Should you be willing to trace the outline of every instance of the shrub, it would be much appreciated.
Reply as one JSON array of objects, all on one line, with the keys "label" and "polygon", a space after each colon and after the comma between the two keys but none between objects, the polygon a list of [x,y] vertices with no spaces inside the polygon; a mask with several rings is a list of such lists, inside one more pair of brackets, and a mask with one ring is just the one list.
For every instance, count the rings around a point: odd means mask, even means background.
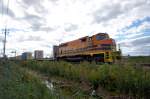
[{"label": "shrub", "polygon": [[100,85],[106,89],[110,91],[132,95],[132,96],[140,98],[141,97],[148,97],[150,94],[150,72],[145,70],[141,68],[135,68],[131,66],[122,66],[105,64],[101,65],[97,65],[94,63],[90,64],[86,62],[85,62],[78,64],[73,64],[61,61],[62,62],[42,62],[32,61],[28,61],[25,63],[21,63],[22,66],[25,66],[34,70],[37,70],[41,72],[49,75],[52,76],[52,75],[64,77],[64,78],[79,81],[83,80],[85,81],[89,81],[93,86],[97,86]]}]

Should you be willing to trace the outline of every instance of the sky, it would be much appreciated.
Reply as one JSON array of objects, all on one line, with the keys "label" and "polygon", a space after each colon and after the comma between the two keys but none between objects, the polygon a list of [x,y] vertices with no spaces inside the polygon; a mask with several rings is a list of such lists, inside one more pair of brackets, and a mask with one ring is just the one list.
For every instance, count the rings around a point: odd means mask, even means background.
[{"label": "sky", "polygon": [[[150,55],[150,0],[0,0],[0,53],[2,53],[4,35],[3,31],[6,26],[8,30],[7,36],[6,53],[8,56],[12,56],[15,54],[11,51],[17,50],[17,55],[27,51],[34,52],[34,50],[43,50],[45,57],[52,56],[52,49],[53,45],[58,45],[61,43],[69,41],[85,36],[91,36],[97,33],[109,33],[110,37],[116,40],[116,43],[120,45],[123,55]],[[8,13],[6,12],[8,7]]]}]

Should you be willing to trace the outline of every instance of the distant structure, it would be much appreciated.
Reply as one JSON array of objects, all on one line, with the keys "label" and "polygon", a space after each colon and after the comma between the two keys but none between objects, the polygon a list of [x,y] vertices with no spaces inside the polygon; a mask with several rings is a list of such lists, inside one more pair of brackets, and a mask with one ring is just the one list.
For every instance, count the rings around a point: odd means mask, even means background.
[{"label": "distant structure", "polygon": [[20,60],[22,59],[22,55],[19,55],[15,57],[15,59]]},{"label": "distant structure", "polygon": [[26,52],[22,53],[21,59],[23,60],[27,60],[32,59],[32,53],[30,52]]},{"label": "distant structure", "polygon": [[18,55],[14,57],[9,57],[10,60],[22,60],[22,55]]},{"label": "distant structure", "polygon": [[35,50],[34,53],[34,59],[43,59],[43,50]]},{"label": "distant structure", "polygon": [[53,57],[55,60],[59,52],[58,48],[60,47],[55,45],[53,47]]}]

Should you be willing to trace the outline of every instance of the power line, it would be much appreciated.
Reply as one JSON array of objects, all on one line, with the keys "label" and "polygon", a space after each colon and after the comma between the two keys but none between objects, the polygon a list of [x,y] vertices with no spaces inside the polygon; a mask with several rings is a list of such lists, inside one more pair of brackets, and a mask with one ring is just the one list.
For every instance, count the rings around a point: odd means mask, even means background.
[{"label": "power line", "polygon": [[9,2],[9,0],[7,2],[7,14],[8,14]]},{"label": "power line", "polygon": [[1,24],[3,24],[3,11],[4,13],[3,9],[4,11],[3,4],[3,0],[1,0]]},{"label": "power line", "polygon": [[1,0],[1,8],[2,14],[1,12],[3,18],[3,0]]},{"label": "power line", "polygon": [[[9,5],[9,0],[7,2],[7,4],[6,15],[8,15],[9,11],[8,13]],[[7,25],[8,19],[6,18],[5,28],[7,28]]]}]

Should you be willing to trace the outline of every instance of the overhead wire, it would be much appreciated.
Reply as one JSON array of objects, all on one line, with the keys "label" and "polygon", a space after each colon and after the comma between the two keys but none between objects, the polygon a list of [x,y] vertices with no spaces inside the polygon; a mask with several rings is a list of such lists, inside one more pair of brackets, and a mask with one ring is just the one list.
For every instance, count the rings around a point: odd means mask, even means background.
[{"label": "overhead wire", "polygon": [[3,18],[3,0],[1,0],[1,12],[2,10],[1,15]]},{"label": "overhead wire", "polygon": [[[7,5],[6,14],[8,17],[9,11],[9,0],[7,0]],[[9,18],[6,18],[5,27],[6,29],[7,27],[8,23],[7,25],[8,19]]]},{"label": "overhead wire", "polygon": [[3,0],[1,0],[1,17],[3,17]]},{"label": "overhead wire", "polygon": [[[9,13],[9,0],[7,0],[6,10],[5,8],[4,10],[4,3],[6,3],[2,0],[1,1],[1,20],[0,20],[2,25],[4,25],[0,28],[2,28],[1,31],[3,32],[5,27],[6,29],[7,27],[8,18],[6,18],[8,17],[4,18],[4,14],[8,15]],[[4,27],[3,28],[3,26],[4,26]]]},{"label": "overhead wire", "polygon": [[[3,9],[4,11],[3,4],[3,0],[1,0],[1,23],[3,26],[3,11],[4,13]],[[1,29],[2,33],[3,31],[2,30],[4,29]]]}]

